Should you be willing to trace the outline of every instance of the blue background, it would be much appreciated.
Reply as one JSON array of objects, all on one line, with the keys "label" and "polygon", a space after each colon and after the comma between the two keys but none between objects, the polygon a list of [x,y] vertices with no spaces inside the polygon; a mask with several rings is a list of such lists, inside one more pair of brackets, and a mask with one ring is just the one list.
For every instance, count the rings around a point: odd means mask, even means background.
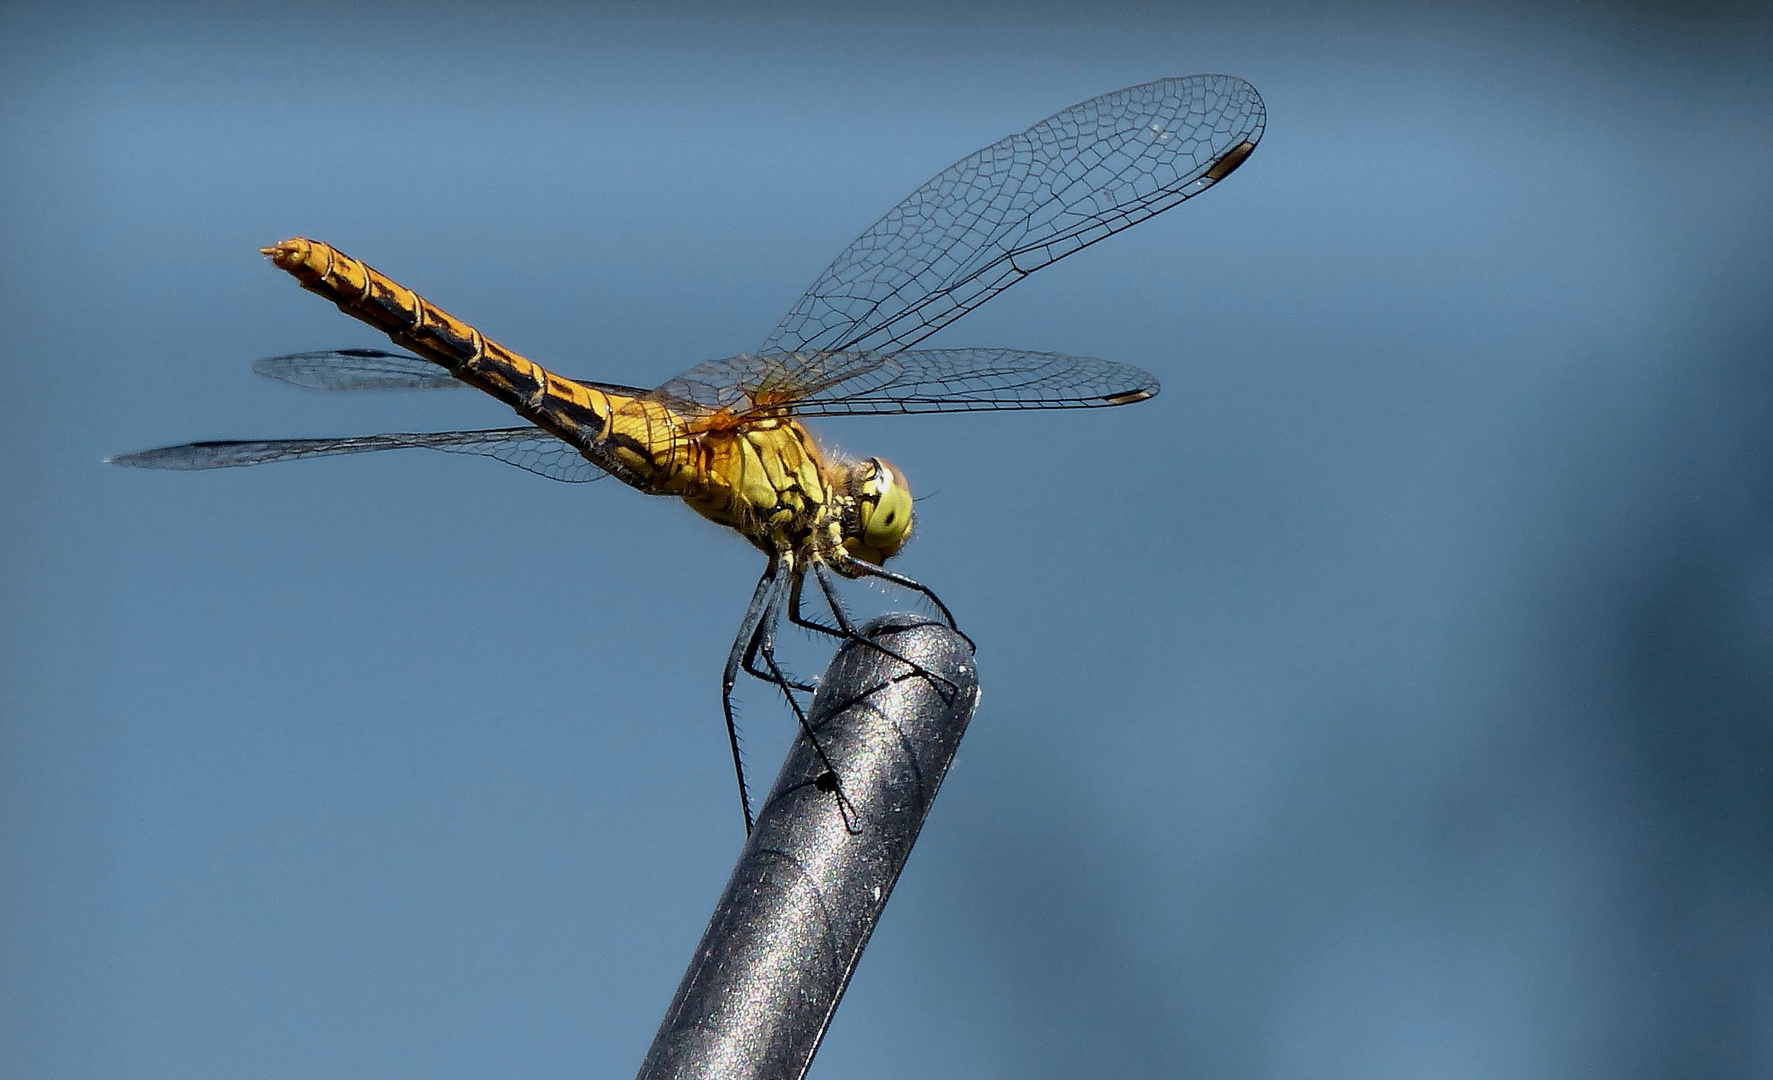
[{"label": "blue background", "polygon": [[[500,406],[472,395],[320,397],[253,377],[254,357],[378,341],[262,261],[258,246],[298,233],[331,241],[557,371],[649,385],[701,360],[754,347],[835,253],[904,194],[954,159],[1083,98],[1164,75],[1229,71],[1264,93],[1270,126],[1251,162],[1206,196],[1044,271],[931,341],[1097,354],[1152,369],[1165,393],[1123,411],[826,421],[818,429],[839,447],[894,459],[923,494],[917,538],[896,565],[939,589],[980,643],[984,706],[819,1059],[816,1077],[1740,1077],[1773,1072],[1773,20],[1748,5],[684,7],[625,14],[535,7],[9,4],[0,15],[0,450],[4,455],[0,768],[0,1074],[67,1078],[628,1076],[640,1061],[741,841],[717,703],[718,668],[760,564],[755,551],[676,505],[608,485],[567,488],[487,461],[412,453],[206,474],[149,474],[102,466],[103,455],[186,440],[507,425]],[[763,786],[791,733],[786,713],[753,690],[743,716]],[[858,590],[863,612],[899,601]]]}]

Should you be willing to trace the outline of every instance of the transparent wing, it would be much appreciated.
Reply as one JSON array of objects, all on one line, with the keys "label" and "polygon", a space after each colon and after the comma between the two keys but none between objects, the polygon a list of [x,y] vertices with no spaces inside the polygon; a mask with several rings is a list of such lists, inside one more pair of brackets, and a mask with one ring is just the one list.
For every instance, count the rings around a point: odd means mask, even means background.
[{"label": "transparent wing", "polygon": [[729,408],[746,415],[785,413],[809,416],[1101,407],[1133,403],[1154,396],[1160,388],[1155,376],[1134,366],[1100,359],[1011,349],[971,348],[890,353],[856,352],[743,355],[704,363],[656,390],[680,409],[693,405],[699,411]]},{"label": "transparent wing", "polygon": [[837,258],[769,336],[759,353],[890,351],[908,347],[987,301],[1037,269],[1180,203],[1211,186],[1243,162],[1262,134],[1266,114],[1260,97],[1250,84],[1229,75],[1198,75],[1146,83],[1085,101],[953,164],[886,214]]},{"label": "transparent wing", "polygon": [[182,470],[196,470],[248,466],[280,461],[411,448],[425,448],[492,458],[554,480],[577,483],[589,482],[607,475],[561,440],[534,427],[489,430],[386,434],[360,437],[198,442],[137,452],[106,459],[113,464],[130,467]]},{"label": "transparent wing", "polygon": [[330,391],[397,389],[441,389],[467,386],[440,366],[415,356],[367,348],[304,352],[260,359],[251,366],[258,374],[308,389]]},{"label": "transparent wing", "polygon": [[[265,358],[254,362],[252,368],[258,374],[308,389],[326,391],[465,388],[468,384],[456,379],[439,365],[416,356],[370,348],[343,349],[305,352]],[[582,379],[574,379],[585,385],[628,396],[642,396],[648,389]]]}]

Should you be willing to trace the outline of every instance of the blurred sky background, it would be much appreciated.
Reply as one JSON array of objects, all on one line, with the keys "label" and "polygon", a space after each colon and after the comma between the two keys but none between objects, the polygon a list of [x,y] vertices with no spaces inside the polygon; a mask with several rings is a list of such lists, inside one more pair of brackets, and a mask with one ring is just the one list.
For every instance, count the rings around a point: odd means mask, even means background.
[{"label": "blurred sky background", "polygon": [[[637,1069],[742,839],[718,708],[718,670],[759,568],[754,550],[679,506],[610,484],[571,488],[484,460],[412,452],[193,475],[111,469],[104,455],[188,440],[508,425],[505,409],[473,394],[318,396],[252,376],[257,356],[384,342],[263,262],[257,247],[297,233],[328,240],[557,371],[650,386],[701,360],[754,348],[830,259],[879,215],[947,163],[1081,99],[1169,74],[1232,72],[1265,95],[1268,132],[1249,164],[1210,193],[1042,272],[930,341],[1097,354],[1152,369],[1164,394],[1123,411],[823,421],[837,446],[892,458],[929,499],[898,568],[936,587],[979,641],[984,705],[813,1071],[816,1077],[1681,1078],[1773,1076],[1773,17],[1742,4],[674,6],[619,13],[573,7],[11,3],[0,9],[0,440],[6,461],[0,585],[0,1075],[23,1078],[622,1077]],[[788,714],[752,689],[743,715],[761,790],[792,733]],[[857,590],[864,613],[900,601]]]}]

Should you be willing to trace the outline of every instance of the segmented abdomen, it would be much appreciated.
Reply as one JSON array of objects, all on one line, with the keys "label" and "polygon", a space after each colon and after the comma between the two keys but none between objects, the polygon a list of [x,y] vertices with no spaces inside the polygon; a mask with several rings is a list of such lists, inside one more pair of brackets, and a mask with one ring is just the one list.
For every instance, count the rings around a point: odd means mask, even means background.
[{"label": "segmented abdomen", "polygon": [[262,250],[276,265],[295,276],[305,288],[334,302],[342,311],[388,334],[396,343],[447,369],[456,377],[512,406],[521,415],[578,447],[593,462],[640,488],[658,491],[661,467],[675,464],[664,459],[677,456],[674,418],[653,402],[610,394],[552,373],[495,342],[379,272],[322,242],[296,237]]}]

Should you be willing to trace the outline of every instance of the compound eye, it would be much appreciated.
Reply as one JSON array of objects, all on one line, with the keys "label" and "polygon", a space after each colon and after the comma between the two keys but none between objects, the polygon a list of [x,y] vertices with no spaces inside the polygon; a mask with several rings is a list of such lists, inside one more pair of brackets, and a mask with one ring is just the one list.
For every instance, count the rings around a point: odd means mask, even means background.
[{"label": "compound eye", "polygon": [[864,483],[859,502],[862,542],[871,550],[889,556],[902,547],[911,529],[913,501],[908,486],[896,468],[881,459],[872,459],[873,473]]}]

